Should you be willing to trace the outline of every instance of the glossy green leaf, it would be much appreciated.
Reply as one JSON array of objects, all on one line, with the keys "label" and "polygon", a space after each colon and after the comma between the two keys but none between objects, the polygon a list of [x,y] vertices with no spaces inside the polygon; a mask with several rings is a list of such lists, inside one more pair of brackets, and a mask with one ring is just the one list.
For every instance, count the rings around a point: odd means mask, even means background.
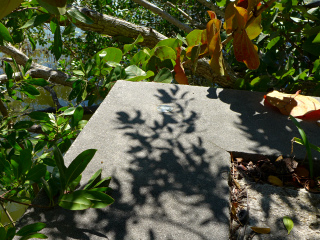
[{"label": "glossy green leaf", "polygon": [[292,220],[292,219],[287,216],[286,216],[284,217],[283,218],[283,222],[288,232],[288,236],[289,235],[294,226],[294,224]]},{"label": "glossy green leaf", "polygon": [[27,174],[26,177],[27,180],[31,180],[35,182],[37,182],[42,178],[40,177],[44,177],[46,173],[47,168],[46,167],[44,164],[39,164],[37,165],[36,165],[32,168],[30,170]]},{"label": "glossy green leaf", "polygon": [[156,47],[165,46],[172,48],[175,52],[176,50],[176,48],[181,46],[182,45],[182,41],[178,39],[170,38],[162,40],[161,41],[157,43]]},{"label": "glossy green leaf", "polygon": [[155,75],[154,81],[157,82],[168,83],[172,83],[170,82],[174,79],[173,78],[172,74],[170,70],[166,68],[162,68],[156,76]]},{"label": "glossy green leaf", "polygon": [[25,83],[23,85],[22,83],[21,90],[22,91],[28,93],[33,96],[39,96],[40,94],[40,92],[33,86],[29,84]]},{"label": "glossy green leaf", "polygon": [[40,25],[46,22],[50,19],[51,15],[46,13],[44,14],[37,15],[33,17],[29,20],[21,27],[19,28],[22,29],[30,27],[35,27]]},{"label": "glossy green leaf", "polygon": [[48,113],[40,112],[31,112],[28,116],[32,118],[33,119],[42,121],[49,122],[50,120]]},{"label": "glossy green leaf", "polygon": [[45,86],[50,85],[50,83],[44,79],[42,78],[33,78],[29,80],[28,79],[27,83],[32,84],[38,86]]},{"label": "glossy green leaf", "polygon": [[53,145],[53,149],[54,157],[56,164],[59,170],[60,175],[61,189],[62,191],[65,190],[67,183],[67,169],[64,163],[64,160],[59,148],[55,145]]},{"label": "glossy green leaf", "polygon": [[20,121],[16,123],[15,124],[13,128],[17,130],[20,129],[27,129],[31,127],[31,125],[32,127],[34,123],[31,121]]},{"label": "glossy green leaf", "polygon": [[299,132],[302,138],[303,144],[305,146],[307,153],[309,163],[310,177],[313,178],[313,160],[312,156],[309,142],[306,135],[304,131],[301,127],[299,123],[294,117],[290,115],[290,118],[298,129]]},{"label": "glossy green leaf", "polygon": [[97,183],[101,180],[101,175],[102,169],[99,169],[90,179],[87,184],[84,188],[84,190],[88,190],[92,188]]},{"label": "glossy green leaf", "polygon": [[92,204],[91,208],[102,208],[106,207],[111,204],[114,203],[114,199],[108,195],[104,193],[97,191],[86,191],[85,193],[85,197],[92,202]]},{"label": "glossy green leaf", "polygon": [[71,107],[67,109],[61,114],[64,115],[73,115],[75,111],[76,108],[75,107]]},{"label": "glossy green leaf", "polygon": [[5,240],[12,240],[16,233],[16,228],[15,227],[11,227],[7,229],[7,239]]},{"label": "glossy green leaf", "polygon": [[54,31],[54,41],[53,45],[52,50],[51,50],[54,55],[57,61],[61,57],[62,51],[62,41],[61,37],[60,26],[55,18],[54,20],[50,22],[50,26],[54,26],[55,30]]},{"label": "glossy green leaf", "polygon": [[155,74],[151,71],[148,71],[147,73],[135,65],[131,65],[125,69],[127,76],[126,80],[131,81],[141,81],[150,77],[154,75]]},{"label": "glossy green leaf", "polygon": [[81,105],[76,108],[72,117],[72,123],[74,127],[78,125],[79,121],[82,120],[83,114],[84,114],[84,110],[82,106]]},{"label": "glossy green leaf", "polygon": [[2,39],[9,42],[13,43],[13,40],[7,28],[0,22],[0,39]]},{"label": "glossy green leaf", "polygon": [[75,192],[68,194],[63,195],[60,200],[59,202],[59,206],[70,210],[82,210],[90,208],[92,206],[92,202],[85,197],[82,192],[83,191],[75,191]]},{"label": "glossy green leaf", "polygon": [[97,150],[95,149],[87,149],[81,153],[74,159],[66,170],[66,185],[67,185],[76,179],[84,170],[95,154]]},{"label": "glossy green leaf", "polygon": [[13,70],[11,66],[8,62],[4,61],[5,67],[5,72],[7,76],[8,79],[12,79],[13,74]]},{"label": "glossy green leaf", "polygon": [[40,223],[35,223],[27,225],[20,229],[16,234],[16,235],[21,236],[26,236],[26,235],[34,233],[41,230],[47,226],[45,225],[47,224],[43,223],[38,222]]},{"label": "glossy green leaf", "polygon": [[0,240],[6,240],[6,237],[7,233],[5,228],[4,227],[0,227]]},{"label": "glossy green leaf", "polygon": [[22,175],[23,174],[30,170],[32,163],[32,158],[31,151],[28,149],[24,149],[20,151],[20,157],[19,166],[21,170]]},{"label": "glossy green leaf", "polygon": [[93,24],[94,22],[91,18],[87,16],[83,13],[78,10],[77,8],[73,7],[67,11],[68,16],[69,15],[78,21],[79,21],[86,24]]},{"label": "glossy green leaf", "polygon": [[68,191],[72,191],[71,192],[75,190],[79,184],[82,178],[82,175],[79,175],[77,178],[68,184]]},{"label": "glossy green leaf", "polygon": [[24,236],[18,240],[36,239],[45,239],[49,238],[45,235],[40,233],[34,233]]},{"label": "glossy green leaf", "polygon": [[320,42],[320,33],[317,34],[317,35],[312,42],[312,43],[316,43],[319,44]]},{"label": "glossy green leaf", "polygon": [[55,15],[59,15],[61,14],[59,8],[55,6],[53,6],[43,0],[37,0],[38,3],[49,12]]}]

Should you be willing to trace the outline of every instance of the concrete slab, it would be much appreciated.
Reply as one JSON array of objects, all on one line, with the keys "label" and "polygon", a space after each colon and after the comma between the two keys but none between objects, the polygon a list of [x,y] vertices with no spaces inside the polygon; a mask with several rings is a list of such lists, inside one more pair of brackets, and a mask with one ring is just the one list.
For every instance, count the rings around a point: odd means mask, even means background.
[{"label": "concrete slab", "polygon": [[[102,167],[104,176],[112,176],[113,196],[117,202],[106,209],[91,210],[72,212],[57,207],[48,211],[29,209],[18,224],[22,224],[42,221],[47,223],[47,228],[43,232],[52,239],[229,239],[229,191],[227,183],[230,161],[228,151],[234,151],[265,154],[289,154],[291,150],[291,139],[299,134],[296,128],[288,118],[262,105],[263,93],[152,83],[135,83],[124,81],[118,81],[65,156],[67,165],[82,151],[89,148],[99,149],[83,175],[82,184],[87,182],[93,173]],[[318,135],[318,128],[315,123],[303,122],[302,126],[305,130],[311,143],[316,143]],[[297,145],[294,150],[297,157],[304,158],[305,150]],[[159,109],[169,109],[169,112],[159,112]],[[41,202],[46,200],[39,197],[37,201]]]}]

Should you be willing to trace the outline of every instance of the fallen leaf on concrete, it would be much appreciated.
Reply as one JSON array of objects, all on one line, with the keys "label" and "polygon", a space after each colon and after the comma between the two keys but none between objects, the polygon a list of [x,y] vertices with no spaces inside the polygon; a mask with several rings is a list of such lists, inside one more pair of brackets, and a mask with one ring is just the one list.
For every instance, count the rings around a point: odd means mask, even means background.
[{"label": "fallen leaf on concrete", "polygon": [[262,234],[266,234],[270,233],[271,229],[270,231],[270,228],[265,228],[255,227],[251,227],[251,228],[254,232]]},{"label": "fallen leaf on concrete", "polygon": [[287,216],[286,216],[284,217],[283,218],[283,222],[288,232],[288,236],[293,228],[294,224],[291,218]]},{"label": "fallen leaf on concrete", "polygon": [[302,178],[306,178],[309,177],[309,171],[304,167],[297,167],[294,172],[296,173],[298,177]]},{"label": "fallen leaf on concrete", "polygon": [[294,94],[287,94],[276,91],[272,91],[265,95],[265,103],[270,104],[275,107],[279,109],[282,114],[287,115],[291,115],[298,118],[312,120],[320,120],[320,104],[315,98],[298,94],[301,92],[299,91]]},{"label": "fallen leaf on concrete", "polygon": [[278,177],[270,175],[269,177],[268,175],[268,181],[272,184],[278,186],[283,186],[283,183]]}]

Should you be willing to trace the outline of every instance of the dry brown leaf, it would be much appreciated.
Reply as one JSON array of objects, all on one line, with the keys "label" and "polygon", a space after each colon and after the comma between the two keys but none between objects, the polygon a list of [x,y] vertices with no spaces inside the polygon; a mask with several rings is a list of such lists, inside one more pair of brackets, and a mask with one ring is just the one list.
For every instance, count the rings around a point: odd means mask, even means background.
[{"label": "dry brown leaf", "polygon": [[278,186],[283,186],[283,183],[278,177],[270,175],[268,178],[268,181],[272,184]]},{"label": "dry brown leaf", "polygon": [[319,110],[320,110],[320,103],[314,98],[308,96],[300,95],[299,96],[299,91],[295,94],[287,94],[276,91],[271,91],[273,92],[268,93],[265,98],[267,102],[273,106],[278,108],[282,114],[287,115],[291,115],[294,117],[298,117],[302,118],[306,117],[307,113],[311,118],[315,117],[320,119],[320,114],[316,114],[316,116],[310,115],[309,114],[314,111]]},{"label": "dry brown leaf", "polygon": [[297,167],[294,172],[296,173],[298,177],[302,178],[306,178],[309,177],[309,171],[304,167]]},{"label": "dry brown leaf", "polygon": [[251,228],[254,232],[262,234],[266,234],[270,233],[271,229],[269,228],[265,228],[255,227],[251,227]]}]

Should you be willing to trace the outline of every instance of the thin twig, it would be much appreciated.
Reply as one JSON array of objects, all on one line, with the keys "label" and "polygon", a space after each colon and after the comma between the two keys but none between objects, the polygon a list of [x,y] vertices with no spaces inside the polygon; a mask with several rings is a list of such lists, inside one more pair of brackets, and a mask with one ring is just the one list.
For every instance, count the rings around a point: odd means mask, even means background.
[{"label": "thin twig", "polygon": [[0,201],[0,204],[4,211],[10,221],[13,227],[14,226],[15,226],[14,220],[12,218],[10,214],[4,205],[2,201]]}]

